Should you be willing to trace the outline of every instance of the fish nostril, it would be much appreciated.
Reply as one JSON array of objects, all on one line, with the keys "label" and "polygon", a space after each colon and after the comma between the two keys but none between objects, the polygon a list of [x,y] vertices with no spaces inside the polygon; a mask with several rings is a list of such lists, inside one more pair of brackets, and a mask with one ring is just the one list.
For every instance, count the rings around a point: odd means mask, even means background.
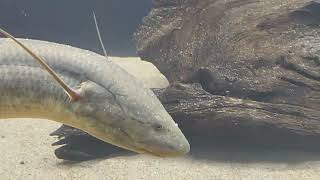
[{"label": "fish nostril", "polygon": [[156,124],[158,123],[152,125],[152,126],[154,130],[159,131],[163,129],[163,126],[160,124]]}]

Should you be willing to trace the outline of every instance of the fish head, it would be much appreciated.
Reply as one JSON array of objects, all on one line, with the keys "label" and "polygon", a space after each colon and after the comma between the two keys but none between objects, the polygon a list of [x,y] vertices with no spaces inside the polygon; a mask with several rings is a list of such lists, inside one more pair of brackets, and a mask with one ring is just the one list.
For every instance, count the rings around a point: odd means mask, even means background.
[{"label": "fish head", "polygon": [[86,82],[81,85],[80,91],[83,93],[83,98],[73,104],[73,110],[83,122],[79,123],[83,127],[79,127],[97,138],[114,145],[139,153],[145,153],[163,157],[176,156],[184,155],[190,151],[190,146],[188,141],[180,129],[152,91],[146,88],[138,88],[130,87],[133,89],[126,91],[124,87],[120,91],[116,86],[107,88],[99,85],[93,82]]}]

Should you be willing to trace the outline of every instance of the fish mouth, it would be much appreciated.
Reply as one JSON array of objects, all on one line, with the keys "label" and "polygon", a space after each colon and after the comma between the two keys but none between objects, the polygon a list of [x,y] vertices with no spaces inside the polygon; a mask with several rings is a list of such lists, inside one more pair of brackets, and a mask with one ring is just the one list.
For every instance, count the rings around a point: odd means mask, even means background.
[{"label": "fish mouth", "polygon": [[138,147],[142,147],[137,149],[140,153],[154,155],[154,156],[163,157],[174,157],[186,155],[190,150],[190,145],[188,141],[187,140],[184,142],[179,144],[162,146],[148,143],[139,143]]},{"label": "fish mouth", "polygon": [[187,140],[185,143],[183,143],[180,145],[172,147],[173,146],[162,146],[152,145],[145,143],[141,143],[141,142],[133,144],[127,145],[129,144],[125,144],[111,143],[112,144],[125,149],[141,154],[146,154],[155,156],[160,157],[173,157],[182,156],[190,152],[190,146]]},{"label": "fish mouth", "polygon": [[165,151],[157,150],[143,149],[144,153],[147,154],[148,154],[160,157],[176,157],[185,155],[190,152],[188,151],[190,150],[176,151]]},{"label": "fish mouth", "polygon": [[186,152],[169,152],[171,153],[165,152],[157,152],[146,150],[145,149],[146,154],[148,154],[159,157],[175,157],[182,156],[188,153],[190,151]]},{"label": "fish mouth", "polygon": [[140,141],[136,141],[135,138],[131,137],[130,134],[122,130],[121,132],[123,136],[122,136],[121,140],[111,141],[113,140],[108,139],[107,143],[108,142],[119,147],[138,153],[143,154],[147,154],[160,157],[172,157],[181,156],[186,154],[189,153],[190,149],[190,145],[188,141],[184,136],[182,133],[179,135],[170,137],[169,140],[163,140],[155,138],[147,139]]},{"label": "fish mouth", "polygon": [[140,148],[136,148],[138,149],[132,150],[133,151],[140,154],[146,154],[159,157],[175,157],[182,156],[188,153],[190,151],[184,151],[180,152],[180,151],[173,152],[157,151],[146,149]]},{"label": "fish mouth", "polygon": [[186,155],[190,150],[190,146],[187,140],[186,142],[179,145],[171,146],[162,146],[150,144],[151,143],[139,142],[134,144],[128,145],[120,145],[119,147],[141,154],[146,154],[155,156],[160,157],[174,157]]}]

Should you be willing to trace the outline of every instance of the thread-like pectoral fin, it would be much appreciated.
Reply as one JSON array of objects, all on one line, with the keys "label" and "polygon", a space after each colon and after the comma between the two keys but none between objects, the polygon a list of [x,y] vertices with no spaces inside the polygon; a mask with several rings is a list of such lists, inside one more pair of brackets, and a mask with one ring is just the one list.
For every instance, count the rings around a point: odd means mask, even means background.
[{"label": "thread-like pectoral fin", "polygon": [[104,54],[107,59],[108,59],[108,55],[105,48],[104,44],[102,40],[101,35],[98,24],[96,16],[94,10],[93,12],[93,16],[96,29],[98,38]]},{"label": "thread-like pectoral fin", "polygon": [[4,35],[6,37],[11,39],[27,52],[29,54],[53,77],[60,85],[65,91],[68,95],[69,96],[71,101],[75,101],[81,98],[81,97],[80,93],[70,87],[55,73],[53,69],[51,69],[49,65],[39,56],[35,54],[32,50],[27,47],[13,36],[4,30],[0,28],[0,33]]}]

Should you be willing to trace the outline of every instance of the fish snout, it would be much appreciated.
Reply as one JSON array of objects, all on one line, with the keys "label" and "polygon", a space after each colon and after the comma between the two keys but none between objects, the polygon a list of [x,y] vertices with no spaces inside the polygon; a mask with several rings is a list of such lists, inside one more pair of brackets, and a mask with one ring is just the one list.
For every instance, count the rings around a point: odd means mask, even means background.
[{"label": "fish snout", "polygon": [[190,145],[188,141],[184,136],[182,133],[181,135],[173,138],[166,138],[159,140],[148,140],[143,142],[145,151],[151,154],[162,157],[170,157],[181,156],[186,154],[189,153],[190,149]]}]

